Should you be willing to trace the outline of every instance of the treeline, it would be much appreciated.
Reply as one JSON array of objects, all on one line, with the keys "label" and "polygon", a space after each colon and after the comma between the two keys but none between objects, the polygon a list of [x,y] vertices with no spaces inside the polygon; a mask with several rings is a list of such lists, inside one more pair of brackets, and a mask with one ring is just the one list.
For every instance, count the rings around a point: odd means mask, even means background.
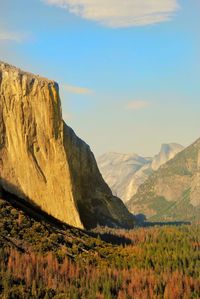
[{"label": "treeline", "polygon": [[[6,247],[0,250],[0,259],[1,279],[0,290],[2,298],[45,298],[96,299],[113,299],[150,298],[179,299],[199,298],[200,294],[200,253],[199,226],[174,228],[168,227],[163,228],[141,229],[129,231],[119,231],[119,235],[128,237],[133,241],[132,245],[100,247],[95,253],[85,252],[78,254],[76,260],[72,261],[66,254],[66,248],[62,247],[62,253],[49,252],[45,254],[31,252],[23,253],[16,249]],[[118,230],[101,229],[101,233],[117,234]]]},{"label": "treeline", "polygon": [[1,260],[1,289],[5,298],[71,298],[83,298],[87,299],[102,298],[116,298],[120,299],[131,298],[164,298],[169,299],[186,298],[199,298],[200,290],[200,283],[198,278],[189,277],[178,270],[173,272],[167,271],[162,271],[160,275],[151,269],[139,269],[136,267],[129,269],[120,269],[111,268],[100,263],[98,266],[77,264],[66,258],[60,263],[52,253],[48,253],[45,257],[34,253],[28,254],[22,254],[15,250],[10,250],[10,252],[4,252],[5,256],[9,256],[7,262]]},{"label": "treeline", "polygon": [[99,228],[91,232],[82,231],[62,225],[58,227],[48,223],[45,219],[39,220],[35,219],[1,199],[0,204],[0,299],[103,299],[152,299],[156,298],[165,299],[200,299],[200,225],[188,225],[173,227],[168,226],[164,227],[142,228],[134,229],[129,231],[104,228]]}]

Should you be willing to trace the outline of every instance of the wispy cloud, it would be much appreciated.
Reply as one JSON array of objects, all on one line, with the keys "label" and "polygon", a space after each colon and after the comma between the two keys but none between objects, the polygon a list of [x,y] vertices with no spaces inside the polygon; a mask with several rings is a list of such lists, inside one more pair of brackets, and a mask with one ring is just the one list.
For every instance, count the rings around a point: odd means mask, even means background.
[{"label": "wispy cloud", "polygon": [[63,90],[64,90],[70,93],[79,94],[85,95],[93,93],[93,91],[91,89],[82,87],[69,85],[65,84],[62,85]]},{"label": "wispy cloud", "polygon": [[52,5],[56,5],[65,9],[74,14],[83,18],[99,22],[103,25],[114,28],[120,27],[141,26],[158,23],[170,20],[179,7],[178,0],[42,0],[46,3]]},{"label": "wispy cloud", "polygon": [[0,41],[7,41],[18,42],[18,43],[22,42],[28,38],[28,35],[27,34],[22,32],[6,31],[0,31]]},{"label": "wispy cloud", "polygon": [[137,101],[132,101],[128,102],[126,106],[125,107],[126,109],[131,110],[139,110],[144,109],[150,106],[150,102],[141,100],[135,100]]}]

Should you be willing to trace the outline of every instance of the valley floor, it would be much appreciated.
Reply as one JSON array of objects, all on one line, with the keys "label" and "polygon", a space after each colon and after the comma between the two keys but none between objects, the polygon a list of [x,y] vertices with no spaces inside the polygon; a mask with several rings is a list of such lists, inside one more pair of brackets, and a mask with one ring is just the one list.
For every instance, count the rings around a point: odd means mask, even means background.
[{"label": "valley floor", "polygon": [[200,298],[200,224],[176,226],[168,226],[133,229],[129,231],[104,228],[99,228],[92,232],[81,231],[58,223],[54,225],[45,219],[45,215],[40,219],[34,215],[29,215],[18,207],[14,206],[5,199],[0,199],[0,298],[9,299],[27,298],[62,299],[76,299],[80,298],[87,299],[115,299],[150,298],[179,299]]}]

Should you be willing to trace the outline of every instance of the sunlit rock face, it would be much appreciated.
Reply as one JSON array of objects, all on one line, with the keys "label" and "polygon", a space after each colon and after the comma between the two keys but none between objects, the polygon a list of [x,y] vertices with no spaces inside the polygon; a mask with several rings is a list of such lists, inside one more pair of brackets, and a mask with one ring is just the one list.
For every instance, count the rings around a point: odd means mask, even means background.
[{"label": "sunlit rock face", "polygon": [[91,228],[97,225],[120,226],[132,226],[132,217],[119,198],[114,197],[100,174],[94,157],[88,145],[76,136],[72,129],[63,122],[58,84],[52,81],[22,71],[7,64],[0,62],[0,184],[2,188],[32,203],[56,218],[78,228]]}]

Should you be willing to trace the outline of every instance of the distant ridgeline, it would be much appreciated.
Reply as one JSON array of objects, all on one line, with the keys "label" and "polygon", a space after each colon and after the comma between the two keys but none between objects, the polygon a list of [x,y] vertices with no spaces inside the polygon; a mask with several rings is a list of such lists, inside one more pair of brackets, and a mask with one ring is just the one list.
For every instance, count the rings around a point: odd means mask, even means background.
[{"label": "distant ridgeline", "polygon": [[161,149],[159,153],[153,157],[145,157],[139,156],[135,153],[129,154],[110,152],[104,154],[97,159],[98,165],[103,177],[110,187],[113,193],[114,194],[122,199],[125,203],[132,198],[132,196],[136,194],[138,189],[140,185],[146,181],[148,177],[162,165],[174,157],[176,154],[184,149],[182,145],[175,143],[171,143],[167,144],[162,144]]},{"label": "distant ridgeline", "polygon": [[145,214],[149,220],[156,221],[200,221],[200,138],[195,143],[176,155],[173,159],[169,161],[152,174],[147,181],[139,187],[137,194],[132,197],[130,201],[128,201],[127,206],[132,213],[137,214]]},{"label": "distant ridgeline", "polygon": [[11,193],[37,207],[61,221],[73,226],[81,228],[91,228],[101,224],[113,227],[125,227],[129,228],[133,226],[133,217],[119,198],[115,197],[103,179],[99,171],[93,154],[87,144],[75,135],[72,129],[65,124],[62,117],[58,83],[22,71],[5,63],[0,62],[0,185],[2,189]]}]

